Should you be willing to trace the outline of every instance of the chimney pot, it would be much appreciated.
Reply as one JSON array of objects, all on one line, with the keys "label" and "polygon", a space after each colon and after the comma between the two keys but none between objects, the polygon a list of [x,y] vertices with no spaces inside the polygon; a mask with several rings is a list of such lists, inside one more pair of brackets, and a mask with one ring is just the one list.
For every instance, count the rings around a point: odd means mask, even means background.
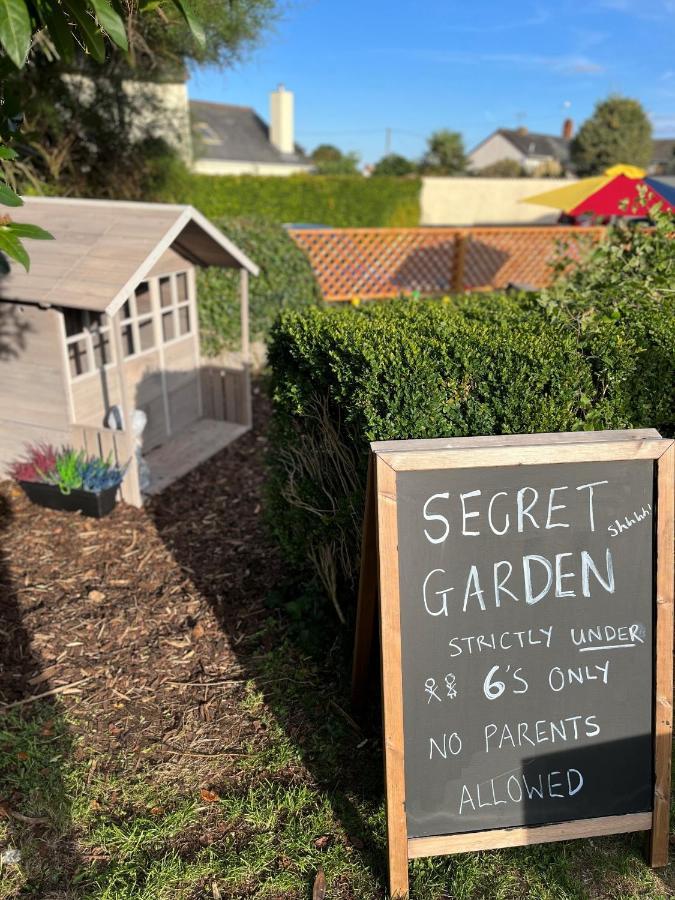
[{"label": "chimney pot", "polygon": [[566,118],[563,123],[562,131],[562,135],[563,139],[567,140],[571,140],[573,136],[574,132],[574,124],[572,118]]},{"label": "chimney pot", "polygon": [[292,92],[285,89],[284,84],[279,84],[276,90],[270,93],[270,118],[269,135],[271,143],[282,153],[291,155],[295,152],[294,129],[294,96]]}]

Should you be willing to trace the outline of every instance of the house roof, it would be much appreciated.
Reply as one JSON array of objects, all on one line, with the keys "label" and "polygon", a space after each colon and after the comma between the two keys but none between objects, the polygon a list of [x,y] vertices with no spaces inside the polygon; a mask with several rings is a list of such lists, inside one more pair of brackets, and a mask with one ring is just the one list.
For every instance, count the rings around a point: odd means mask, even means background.
[{"label": "house roof", "polygon": [[499,129],[497,133],[501,135],[509,141],[522,153],[527,156],[544,157],[552,157],[562,162],[567,160],[569,156],[569,141],[559,136],[542,134],[519,130]]},{"label": "house roof", "polygon": [[0,278],[0,300],[4,300],[88,309],[113,315],[123,304],[132,290],[144,279],[169,246],[197,265],[242,268],[256,276],[260,270],[248,257],[192,206],[95,200],[26,197],[24,206],[11,211],[13,221],[38,225],[53,234],[54,241],[31,240],[26,243],[31,259],[31,267],[28,273],[17,263],[12,263],[9,274]]},{"label": "house roof", "polygon": [[219,160],[304,165],[310,166],[311,162],[296,144],[294,154],[285,154],[278,150],[270,141],[268,126],[251,107],[239,106],[195,100],[190,100],[190,108],[193,131],[195,135],[194,147],[195,157],[199,159],[215,159]]},{"label": "house roof", "polygon": [[653,139],[652,163],[661,163],[665,164],[675,162],[675,138],[667,138],[663,139]]}]

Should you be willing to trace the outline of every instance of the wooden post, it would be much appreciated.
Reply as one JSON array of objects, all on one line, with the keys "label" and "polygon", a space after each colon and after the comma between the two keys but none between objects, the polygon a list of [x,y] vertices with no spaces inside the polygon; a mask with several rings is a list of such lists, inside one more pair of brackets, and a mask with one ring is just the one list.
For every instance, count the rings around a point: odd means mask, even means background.
[{"label": "wooden post", "polygon": [[241,329],[241,349],[242,359],[245,364],[250,362],[249,310],[249,272],[244,268],[240,268],[240,307]]},{"label": "wooden post", "polygon": [[374,458],[371,452],[368,467],[366,493],[361,544],[360,573],[357,606],[352,673],[352,704],[357,709],[362,706],[366,695],[368,677],[371,667],[377,608],[377,535]]},{"label": "wooden post", "polygon": [[380,595],[380,636],[382,683],[382,696],[389,876],[390,894],[392,898],[407,898],[409,889],[407,828],[405,808],[404,747],[399,577],[398,554],[398,530],[396,492],[396,472],[379,456],[375,462],[378,518],[378,560]]},{"label": "wooden post", "polygon": [[117,373],[123,422],[123,431],[125,435],[129,457],[128,466],[123,487],[124,491],[124,499],[131,505],[141,508],[143,504],[139,481],[139,477],[132,426],[131,407],[128,398],[121,338],[120,312],[119,311],[112,317],[111,328],[115,352]]},{"label": "wooden post", "polygon": [[465,266],[466,252],[468,240],[468,236],[462,231],[458,231],[455,236],[451,285],[451,290],[455,293],[462,293],[464,290]]},{"label": "wooden post", "polygon": [[675,483],[674,478],[675,445],[671,442],[668,448],[657,460],[658,483],[656,534],[656,593],[655,642],[656,656],[654,718],[654,790],[653,813],[649,858],[652,867],[665,867],[668,863],[671,777],[673,690],[673,628],[674,624],[673,605],[674,601],[673,592],[674,569],[673,562],[673,515]]}]

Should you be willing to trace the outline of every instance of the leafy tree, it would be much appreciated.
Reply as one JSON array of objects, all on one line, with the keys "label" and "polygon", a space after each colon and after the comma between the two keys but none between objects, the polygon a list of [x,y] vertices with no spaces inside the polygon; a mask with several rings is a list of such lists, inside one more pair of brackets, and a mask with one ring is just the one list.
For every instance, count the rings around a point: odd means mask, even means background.
[{"label": "leafy tree", "polygon": [[384,156],[375,164],[372,173],[373,176],[403,176],[414,173],[416,169],[415,163],[402,155],[392,153]]},{"label": "leafy tree", "polygon": [[[248,0],[244,3],[213,0],[0,0],[0,167],[0,202],[22,205],[16,189],[27,181],[61,178],[60,191],[130,197],[142,195],[146,184],[167,178],[179,163],[164,142],[134,135],[134,99],[122,87],[123,77],[137,77],[138,71],[157,80],[182,76],[190,62],[224,65],[239,57],[257,38],[273,16],[276,0]],[[28,226],[14,224],[5,216],[0,224],[0,249],[27,266],[29,261],[20,237],[49,237]],[[64,83],[63,75],[73,71],[90,76],[93,97],[80,98],[72,83]],[[29,155],[20,161],[16,148],[26,149]]]},{"label": "leafy tree", "polygon": [[572,141],[570,148],[571,161],[577,173],[582,176],[600,174],[608,167],[618,163],[622,163],[645,167],[650,163],[652,152],[652,131],[650,122],[639,100],[614,95],[596,105],[593,115],[585,121]]},{"label": "leafy tree", "polygon": [[342,152],[336,146],[329,144],[319,144],[314,150],[311,155],[311,159],[316,163],[330,162],[339,161],[342,157]]},{"label": "leafy tree", "polygon": [[515,159],[504,158],[493,163],[477,171],[478,177],[509,178],[525,177],[526,173],[522,166]]},{"label": "leafy tree", "polygon": [[351,175],[358,174],[358,166],[360,159],[358,155],[354,152],[350,152],[345,154],[336,147],[329,144],[321,144],[312,153],[311,158],[315,166],[315,173],[325,175]]},{"label": "leafy tree", "polygon": [[435,132],[429,137],[427,149],[421,164],[422,174],[443,175],[455,175],[463,173],[466,168],[466,156],[462,137],[460,133],[447,130],[440,130]]}]

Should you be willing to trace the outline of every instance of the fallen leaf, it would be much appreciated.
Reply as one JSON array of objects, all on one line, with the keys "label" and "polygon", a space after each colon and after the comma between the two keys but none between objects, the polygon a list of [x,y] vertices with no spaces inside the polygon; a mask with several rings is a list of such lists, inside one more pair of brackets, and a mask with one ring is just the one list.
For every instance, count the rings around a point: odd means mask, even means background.
[{"label": "fallen leaf", "polygon": [[159,816],[163,814],[164,811],[162,807],[158,806],[153,806],[150,810],[151,815],[155,816]]},{"label": "fallen leaf", "polygon": [[105,594],[98,590],[90,590],[87,596],[90,601],[94,603],[102,603],[105,599]]},{"label": "fallen leaf", "polygon": [[204,635],[205,631],[203,626],[201,623],[197,622],[191,630],[192,639],[197,640],[201,639]]},{"label": "fallen leaf", "polygon": [[101,809],[101,805],[98,800],[92,799],[89,805],[91,810],[97,810]]},{"label": "fallen leaf", "polygon": [[312,896],[312,900],[325,900],[327,887],[326,886],[326,881],[323,869],[319,869],[316,876],[314,883]]},{"label": "fallen leaf", "polygon": [[314,845],[316,849],[322,850],[329,846],[333,838],[329,835],[322,835],[314,841]]},{"label": "fallen leaf", "polygon": [[16,756],[18,760],[25,761],[29,759],[29,756],[27,752],[23,751],[18,751],[20,752],[17,752]]},{"label": "fallen leaf", "polygon": [[356,849],[364,849],[364,841],[357,837],[347,836],[347,843]]},{"label": "fallen leaf", "polygon": [[200,796],[203,801],[208,803],[217,802],[221,797],[214,791],[204,788],[200,789],[200,790]]}]

